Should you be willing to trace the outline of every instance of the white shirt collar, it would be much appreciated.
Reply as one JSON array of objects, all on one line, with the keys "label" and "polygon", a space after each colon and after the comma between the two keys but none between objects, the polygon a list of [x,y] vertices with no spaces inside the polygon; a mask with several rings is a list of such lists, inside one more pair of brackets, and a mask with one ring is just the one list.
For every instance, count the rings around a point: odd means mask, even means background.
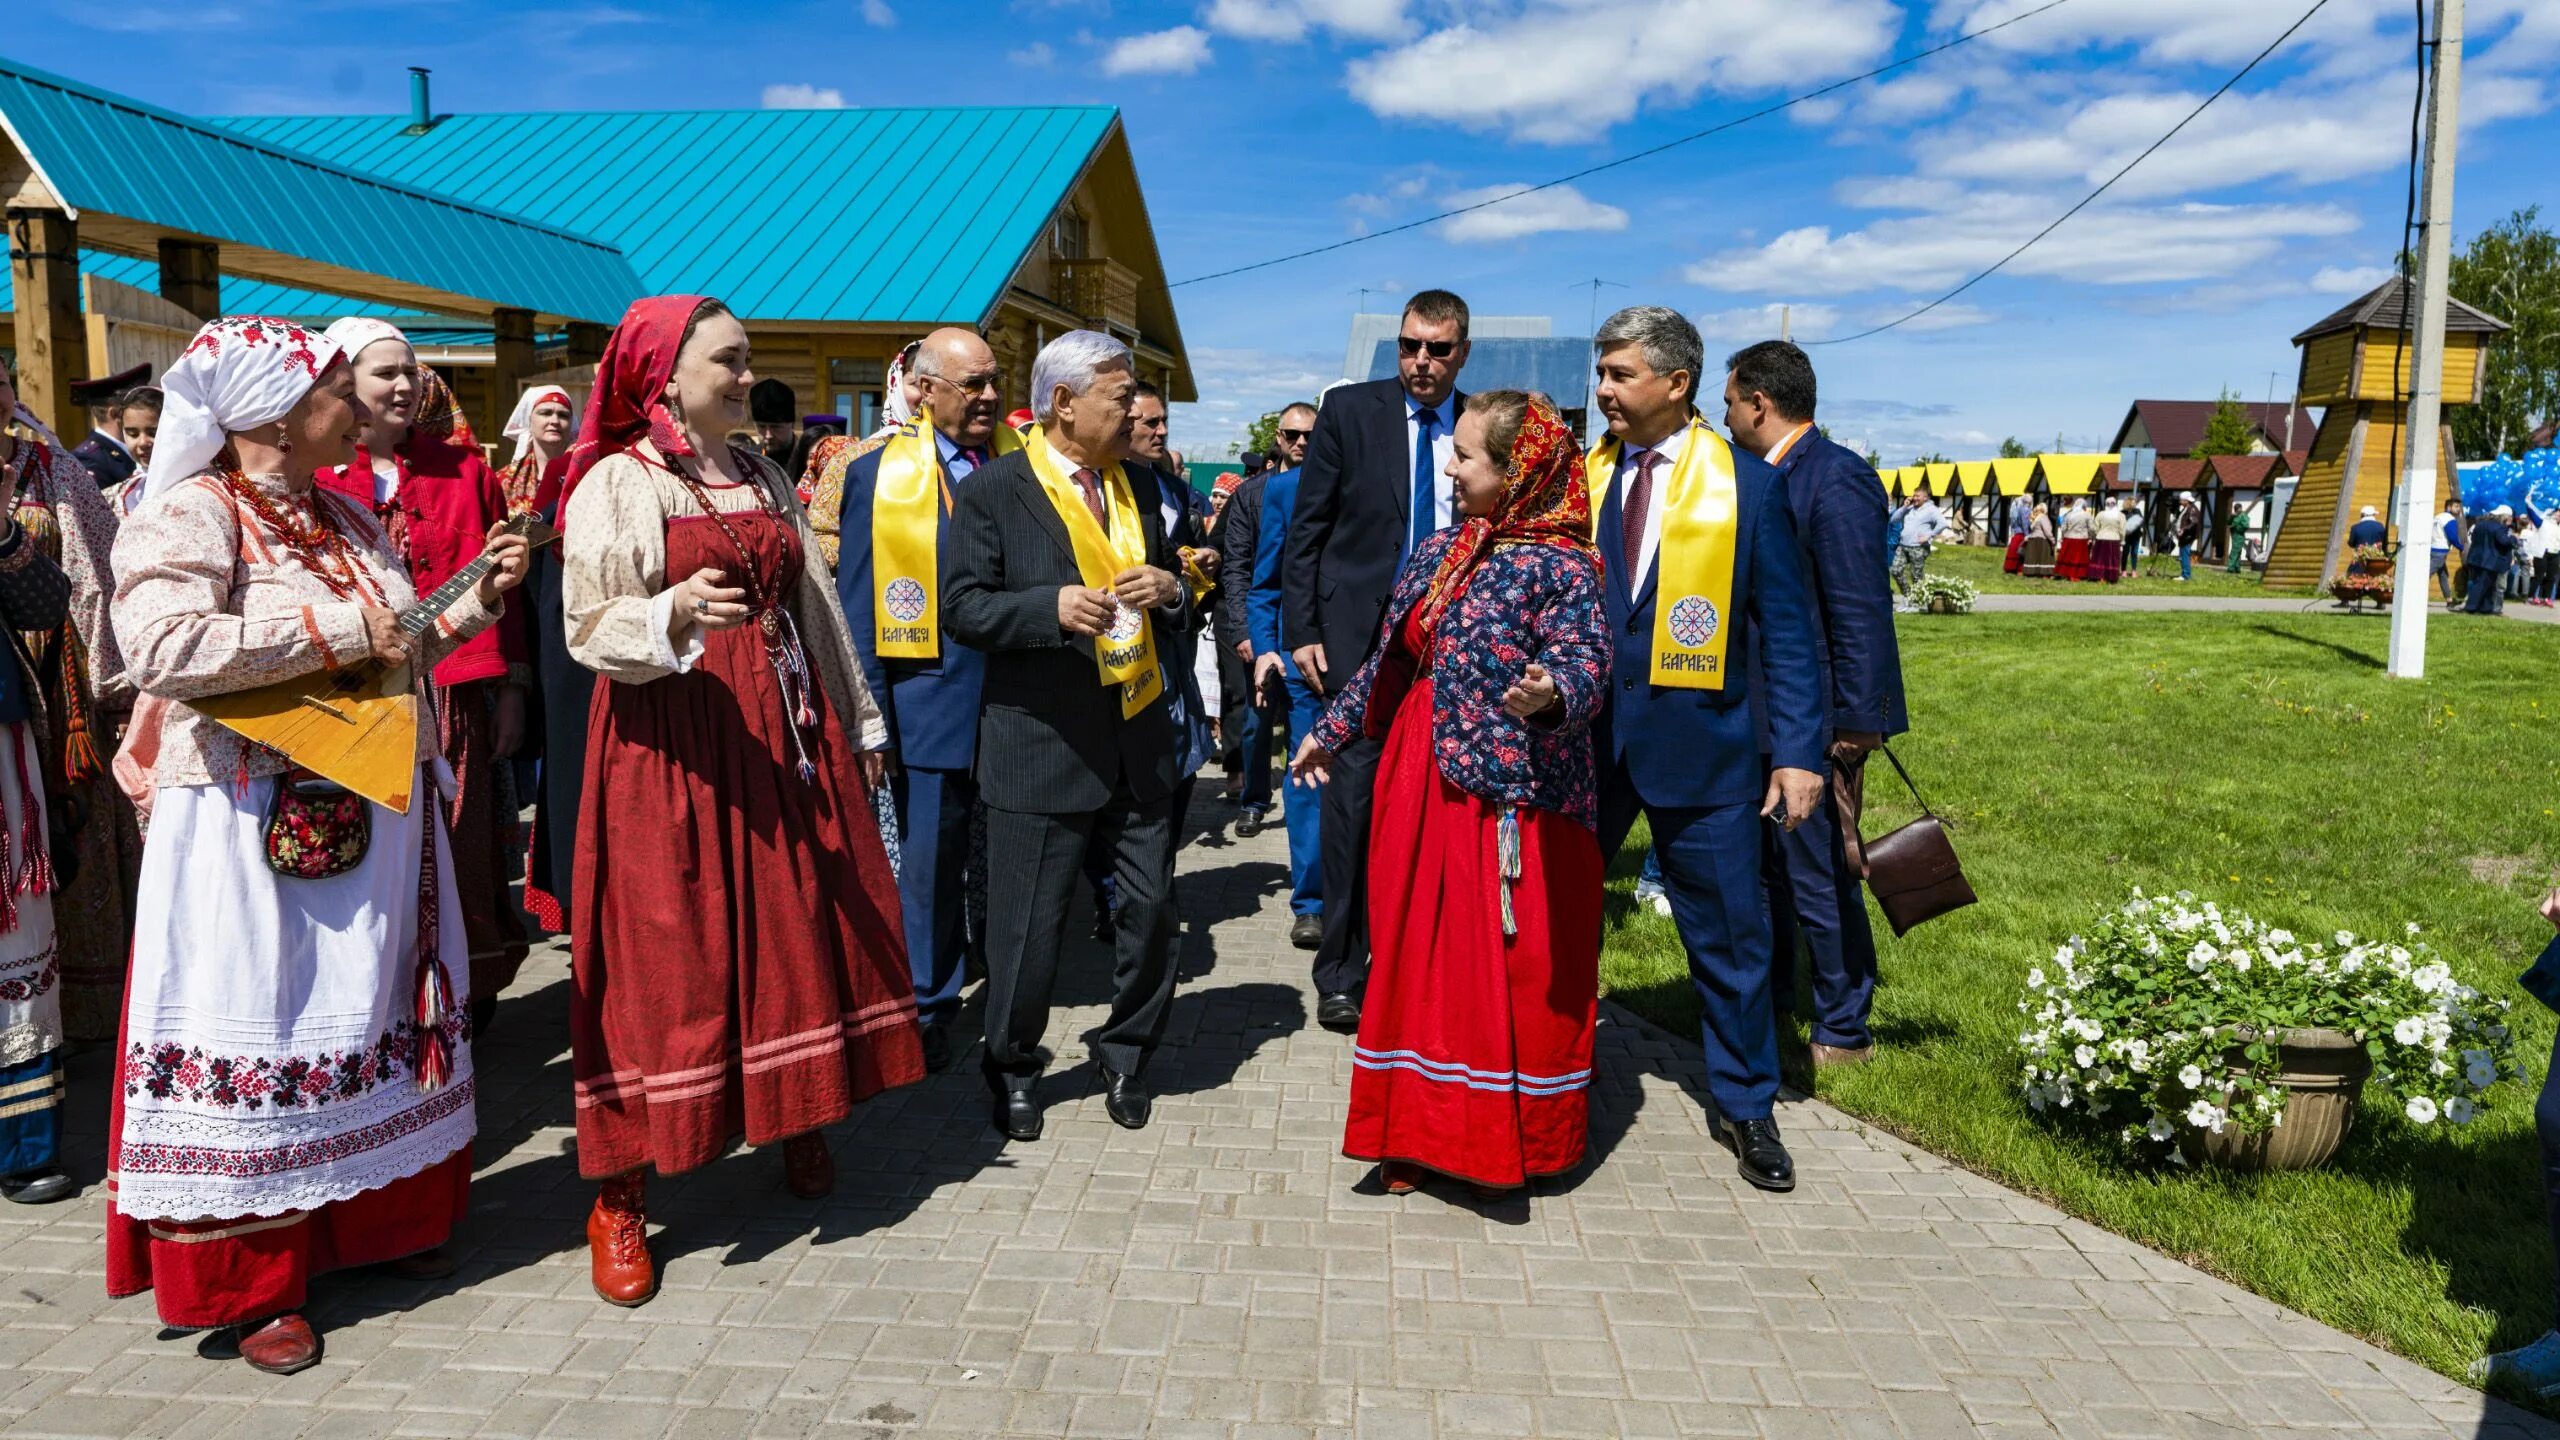
[{"label": "white shirt collar", "polygon": [[1403,392],[1408,423],[1412,423],[1427,410],[1434,416],[1435,427],[1442,430],[1450,428],[1448,412],[1450,405],[1450,397],[1445,397],[1436,405],[1426,405],[1408,392]]},{"label": "white shirt collar", "polygon": [[1802,437],[1814,428],[1811,422],[1806,422],[1784,436],[1764,454],[1763,458],[1773,465],[1777,463],[1782,454],[1790,452],[1793,448],[1803,443]]},{"label": "white shirt collar", "polygon": [[1661,457],[1657,467],[1657,476],[1664,476],[1678,465],[1684,454],[1691,432],[1691,424],[1685,421],[1655,445],[1640,447],[1626,444],[1622,463],[1630,467],[1642,454],[1651,453]]},{"label": "white shirt collar", "polygon": [[[1042,442],[1054,466],[1062,476],[1072,478],[1077,470],[1084,467],[1067,456],[1055,446],[1044,432]],[[1094,467],[1099,474],[1101,467]]]}]

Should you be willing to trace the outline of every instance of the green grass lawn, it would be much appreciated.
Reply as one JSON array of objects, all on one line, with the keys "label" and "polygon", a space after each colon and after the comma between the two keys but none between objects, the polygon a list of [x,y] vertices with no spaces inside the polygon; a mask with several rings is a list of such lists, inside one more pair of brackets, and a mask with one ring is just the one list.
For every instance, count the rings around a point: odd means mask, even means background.
[{"label": "green grass lawn", "polygon": [[[2537,1084],[2553,1039],[2553,1017],[2513,983],[2551,933],[2532,909],[2560,862],[2560,630],[2455,617],[2432,620],[2429,680],[2394,682],[2381,673],[2387,623],[2373,617],[2174,613],[1904,617],[1899,634],[1916,733],[1895,746],[1936,805],[1959,824],[1954,837],[1982,902],[1894,941],[1877,919],[1883,969],[1874,1063],[1820,1076],[1821,1097],[1957,1162],[2456,1377],[2485,1350],[2523,1343],[2552,1325],[2552,1266],[2528,1084],[2495,1090],[2496,1109],[2467,1129],[2417,1128],[2369,1098],[2340,1156],[2318,1172],[2250,1177],[2149,1168],[2031,1118],[2018,1095],[2016,1000],[2025,970],[2138,886],[2155,893],[2185,888],[2306,934],[2391,933],[2416,920],[2464,980],[2513,1003],[2518,1055]],[[1670,923],[1613,896],[1603,979],[1615,999],[1679,1033],[1695,1035],[1696,1004]],[[1887,767],[1870,771],[1871,834],[1912,815]],[[1640,832],[1612,869],[1621,897],[1642,857]]]},{"label": "green grass lawn", "polygon": [[2125,578],[2115,586],[2028,578],[2004,573],[2005,546],[1941,545],[1932,548],[1930,571],[1970,581],[1987,593],[2044,594],[2077,592],[2255,598],[2280,598],[2311,593],[2306,590],[2265,587],[2255,572],[2226,573],[2219,561],[2209,565],[2199,556],[2193,582],[2178,582],[2175,554],[2155,555],[2146,550],[2141,562],[2145,575]]}]

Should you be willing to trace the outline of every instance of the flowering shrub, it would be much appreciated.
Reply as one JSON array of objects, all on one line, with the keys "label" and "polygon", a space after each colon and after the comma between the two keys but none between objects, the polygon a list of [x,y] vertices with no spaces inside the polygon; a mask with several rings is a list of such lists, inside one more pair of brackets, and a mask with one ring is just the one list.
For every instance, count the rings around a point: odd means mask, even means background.
[{"label": "flowering shrub", "polygon": [[2276,1031],[2313,1028],[2337,1030],[2362,1043],[2375,1064],[2369,1084],[2391,1098],[2412,1124],[2467,1124],[2479,1114],[2491,1086],[2520,1076],[2504,1019],[2508,1006],[2456,981],[2411,923],[2405,943],[2362,940],[2342,930],[2325,946],[2182,893],[2157,899],[2136,891],[2123,906],[2029,972],[2018,1008],[2027,1021],[2018,1038],[2026,1100],[2037,1112],[2076,1111],[2111,1127],[2130,1146],[2155,1149],[2173,1145],[2181,1128],[2257,1132],[2282,1123],[2285,1101]]},{"label": "flowering shrub", "polygon": [[1945,599],[1954,614],[1972,613],[1979,594],[1978,588],[1973,583],[1957,577],[1925,573],[1912,587],[1907,596],[1908,609],[1925,611],[1933,599]]}]

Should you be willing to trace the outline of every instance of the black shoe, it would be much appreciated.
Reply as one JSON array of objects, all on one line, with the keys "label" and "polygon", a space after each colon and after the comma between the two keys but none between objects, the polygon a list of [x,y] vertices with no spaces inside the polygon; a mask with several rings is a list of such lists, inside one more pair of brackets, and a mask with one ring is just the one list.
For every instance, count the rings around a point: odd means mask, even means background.
[{"label": "black shoe", "polygon": [[985,1073],[994,1096],[992,1123],[997,1131],[1012,1140],[1031,1141],[1039,1139],[1043,1129],[1042,1115],[1036,1095],[1038,1076],[990,1070]]},{"label": "black shoe", "polygon": [[57,1166],[0,1178],[0,1198],[19,1204],[41,1204],[57,1202],[71,1196],[77,1187],[71,1176]]},{"label": "black shoe", "polygon": [[1310,951],[1320,948],[1323,939],[1324,927],[1322,917],[1311,913],[1294,917],[1289,930],[1289,941],[1295,948]]},{"label": "black shoe", "polygon": [[1362,1017],[1360,1003],[1357,997],[1346,992],[1320,995],[1316,1021],[1323,1028],[1340,1034],[1356,1034]]},{"label": "black shoe", "polygon": [[1259,809],[1247,808],[1241,810],[1235,822],[1235,835],[1239,838],[1252,838],[1264,828],[1266,823],[1266,812]]},{"label": "black shoe", "polygon": [[1115,943],[1116,937],[1116,926],[1113,913],[1108,908],[1097,908],[1092,934],[1092,939],[1098,943],[1107,944]]},{"label": "black shoe", "polygon": [[1796,1186],[1793,1166],[1773,1118],[1731,1121],[1718,1117],[1712,1124],[1714,1136],[1734,1150],[1742,1177],[1758,1189],[1775,1192],[1789,1192]]},{"label": "black shoe", "polygon": [[921,1044],[923,1064],[929,1074],[939,1074],[948,1069],[954,1058],[954,1048],[946,1026],[939,1024],[929,1024],[921,1027]]},{"label": "black shoe", "polygon": [[1151,1115],[1151,1098],[1142,1081],[1134,1075],[1123,1075],[1105,1066],[1103,1070],[1107,1113],[1114,1122],[1123,1128],[1134,1130],[1145,1128]]}]

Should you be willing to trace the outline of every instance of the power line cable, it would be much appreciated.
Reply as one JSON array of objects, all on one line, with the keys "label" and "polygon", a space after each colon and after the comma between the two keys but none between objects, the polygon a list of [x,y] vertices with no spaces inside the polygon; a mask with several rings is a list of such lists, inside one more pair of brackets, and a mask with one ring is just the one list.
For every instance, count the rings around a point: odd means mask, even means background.
[{"label": "power line cable", "polygon": [[2178,134],[2251,73],[2330,2],[2317,0],[2287,29],[2176,124],[2076,204],[2002,258],[1939,297],[1898,318],[1857,333],[1827,340],[1800,342],[1807,345],[1836,345],[1854,342],[1899,327],[1945,305],[2009,264],[2095,201]]},{"label": "power line cable", "polygon": [[1899,60],[1783,100],[1741,116],[1520,190],[1443,211],[1381,230],[1247,264],[1167,283],[1160,288],[1169,291],[1262,270],[1404,233],[1540,193],[1671,151],[1875,78],[1903,69],[2066,4],[2070,0],[2048,0],[2044,3],[1999,22],[1961,34]]}]

